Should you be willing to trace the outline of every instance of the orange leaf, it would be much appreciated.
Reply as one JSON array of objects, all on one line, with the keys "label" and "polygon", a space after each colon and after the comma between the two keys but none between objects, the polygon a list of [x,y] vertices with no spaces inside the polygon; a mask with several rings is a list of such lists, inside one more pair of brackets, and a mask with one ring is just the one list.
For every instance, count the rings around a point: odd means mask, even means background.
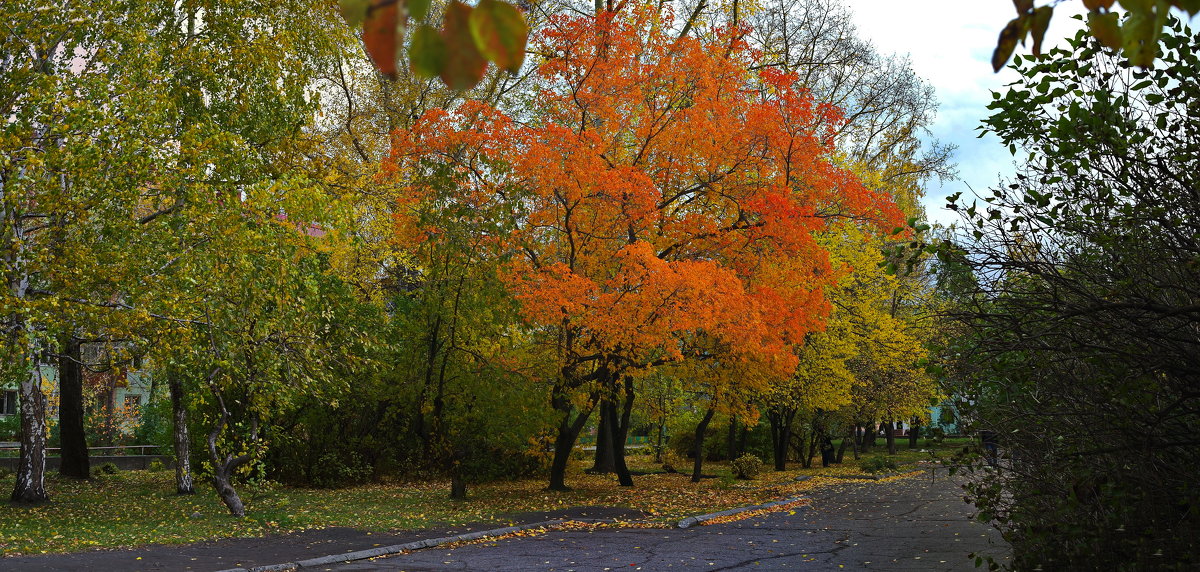
[{"label": "orange leaf", "polygon": [[393,2],[381,6],[377,5],[373,6],[368,10],[363,29],[362,37],[366,50],[376,67],[381,73],[390,78],[395,78],[397,74],[396,60],[399,41],[399,28],[400,22],[397,4]]}]

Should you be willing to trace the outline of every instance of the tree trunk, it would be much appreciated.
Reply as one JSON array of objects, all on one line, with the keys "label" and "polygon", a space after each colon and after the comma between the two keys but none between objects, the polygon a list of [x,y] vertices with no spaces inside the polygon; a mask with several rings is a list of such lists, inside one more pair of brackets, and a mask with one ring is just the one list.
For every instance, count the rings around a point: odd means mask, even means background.
[{"label": "tree trunk", "polygon": [[809,434],[802,433],[794,436],[794,438],[798,438],[799,442],[795,448],[798,457],[800,458],[803,468],[812,468],[812,458],[814,454],[815,446],[815,438],[810,440],[812,434],[810,429]]},{"label": "tree trunk", "polygon": [[457,500],[464,500],[467,498],[466,483],[459,470],[455,470],[451,476],[451,489],[450,498]]},{"label": "tree trunk", "polygon": [[740,429],[737,446],[735,452],[735,458],[740,457],[745,454],[747,438],[748,440],[749,427],[742,425]]},{"label": "tree trunk", "polygon": [[793,409],[772,409],[767,412],[771,430],[771,436],[775,471],[786,471],[787,454],[791,438],[791,424],[795,414]]},{"label": "tree trunk", "polygon": [[612,424],[616,417],[615,413],[616,403],[606,398],[599,406],[598,423],[596,442],[593,465],[587,472],[599,474],[605,474],[614,472],[616,468],[614,434],[616,429]]},{"label": "tree trunk", "polygon": [[918,417],[914,417],[911,424],[908,437],[909,442],[908,447],[911,449],[917,449],[920,429],[920,421]]},{"label": "tree trunk", "polygon": [[574,445],[579,433],[583,428],[595,405],[578,413],[573,421],[570,415],[575,411],[569,400],[565,395],[557,394],[552,399],[552,403],[555,408],[563,413],[555,443],[555,448],[550,473],[549,490],[566,491],[572,490],[565,485],[565,471]]},{"label": "tree trunk", "polygon": [[665,422],[660,422],[658,425],[655,449],[655,463],[662,463],[662,453],[665,436]]},{"label": "tree trunk", "polygon": [[886,423],[886,441],[889,455],[896,455],[896,449],[894,423],[890,421]]},{"label": "tree trunk", "polygon": [[46,415],[47,399],[41,388],[41,375],[40,368],[31,373],[27,373],[19,385],[20,412],[22,433],[15,488],[11,496],[12,502],[25,503],[39,503],[49,501],[49,496],[45,490],[46,436]]},{"label": "tree trunk", "polygon": [[90,478],[90,463],[84,427],[83,385],[81,359],[80,340],[69,334],[63,336],[61,343],[62,354],[59,359],[59,383],[60,401],[59,416],[61,461],[59,472],[64,476],[85,479]]},{"label": "tree trunk", "polygon": [[853,455],[855,460],[859,460],[862,442],[865,438],[865,427],[857,423],[853,425],[854,431],[852,446]]},{"label": "tree trunk", "polygon": [[617,473],[619,486],[633,486],[632,476],[625,459],[625,448],[630,427],[631,414],[634,401],[634,395],[632,377],[626,376],[625,381],[625,397],[622,408],[620,419],[617,419],[615,405],[612,410],[610,424],[613,428],[614,467]]},{"label": "tree trunk", "polygon": [[736,416],[730,414],[727,435],[726,459],[730,461],[734,460],[736,458],[737,448],[736,437],[737,439],[737,421]]},{"label": "tree trunk", "polygon": [[177,494],[194,494],[195,490],[190,465],[190,442],[188,430],[187,411],[182,383],[176,379],[172,379],[169,383],[170,394],[173,416],[174,451],[176,459],[176,482]]},{"label": "tree trunk", "polygon": [[[238,494],[232,485],[232,477],[238,467],[251,460],[252,456],[248,453],[236,456],[230,455],[220,456],[217,447],[217,441],[227,425],[229,420],[229,413],[224,400],[220,392],[214,390],[221,414],[207,438],[208,449],[213,466],[213,484],[219,497],[229,510],[231,515],[239,518],[245,516],[245,507]],[[251,418],[251,441],[257,440],[257,421]],[[210,381],[217,374],[215,370],[210,376]]]},{"label": "tree trunk", "polygon": [[835,459],[835,464],[841,464],[844,459],[844,454],[848,445],[852,443],[855,436],[853,426],[851,432],[843,438],[838,448]]},{"label": "tree trunk", "polygon": [[877,426],[875,424],[874,419],[864,424],[864,439],[862,444],[862,448],[864,452],[875,446],[878,430]]},{"label": "tree trunk", "polygon": [[245,507],[238,494],[231,484],[233,471],[249,459],[249,455],[243,455],[238,457],[228,457],[222,462],[218,458],[214,464],[213,484],[219,497],[229,510],[231,515],[239,518],[245,516]]},{"label": "tree trunk", "polygon": [[700,481],[704,454],[704,438],[707,427],[716,410],[710,407],[702,420],[697,426],[695,433],[695,446],[694,450],[695,456],[691,482],[696,483]]}]

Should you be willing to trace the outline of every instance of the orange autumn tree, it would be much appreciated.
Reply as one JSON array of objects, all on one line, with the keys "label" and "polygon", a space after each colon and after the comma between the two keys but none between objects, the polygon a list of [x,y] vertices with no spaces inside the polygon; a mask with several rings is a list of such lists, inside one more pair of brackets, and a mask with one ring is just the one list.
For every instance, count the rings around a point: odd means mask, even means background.
[{"label": "orange autumn tree", "polygon": [[[894,226],[900,215],[888,196],[867,190],[853,174],[833,163],[833,129],[840,120],[838,109],[817,103],[793,86],[796,79],[769,67],[756,71],[758,60],[737,29],[725,29],[703,41],[674,33],[671,15],[643,6],[592,17],[554,17],[534,41],[540,89],[529,108],[509,114],[474,101],[426,114],[412,129],[396,134],[391,168],[412,183],[412,200],[451,200],[480,207],[504,204],[513,232],[500,239],[512,257],[503,265],[503,279],[531,328],[554,348],[556,376],[550,381],[550,402],[561,415],[549,488],[563,490],[567,456],[591,413],[597,406],[618,450],[617,472],[623,484],[632,484],[620,455],[637,375],[657,366],[689,359],[749,360],[787,376],[795,366],[794,348],[808,332],[821,329],[830,308],[823,291],[833,278],[826,251],[813,238],[833,220],[849,217]],[[452,192],[432,189],[449,164],[457,181]],[[689,341],[697,338],[721,352],[697,351]]]}]

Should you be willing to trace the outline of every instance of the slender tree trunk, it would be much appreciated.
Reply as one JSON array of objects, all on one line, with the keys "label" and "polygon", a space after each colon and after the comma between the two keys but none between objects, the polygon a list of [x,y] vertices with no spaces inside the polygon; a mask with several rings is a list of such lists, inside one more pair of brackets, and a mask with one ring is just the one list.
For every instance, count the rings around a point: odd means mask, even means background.
[{"label": "slender tree trunk", "polygon": [[702,468],[704,457],[704,439],[707,428],[715,412],[714,408],[710,407],[701,421],[697,426],[695,432],[695,444],[694,451],[695,457],[691,482],[695,483],[700,481]]},{"label": "slender tree trunk", "polygon": [[735,458],[740,457],[745,454],[746,446],[746,442],[748,438],[749,427],[742,425],[740,429],[737,445],[735,452]]},{"label": "slender tree trunk", "polygon": [[814,454],[815,447],[813,445],[815,442],[815,437],[810,429],[808,434],[801,433],[797,435],[799,442],[796,448],[797,456],[801,459],[802,467],[807,468],[812,468],[812,458]]},{"label": "slender tree trunk", "polygon": [[174,449],[176,460],[176,484],[177,494],[194,494],[195,492],[192,474],[190,470],[190,440],[188,430],[188,415],[182,383],[176,379],[172,379],[169,383],[169,387],[173,416],[173,427]]},{"label": "slender tree trunk", "polygon": [[632,377],[626,376],[625,381],[625,396],[622,408],[620,419],[617,419],[615,405],[612,410],[610,424],[613,428],[614,467],[617,473],[619,486],[633,486],[632,476],[625,459],[626,444],[630,427],[631,414],[635,396],[633,388]]},{"label": "slender tree trunk", "polygon": [[875,446],[878,430],[874,420],[870,420],[868,423],[864,424],[864,440],[862,446],[863,451],[866,451]]},{"label": "slender tree trunk", "polygon": [[665,421],[663,421],[658,424],[655,451],[655,463],[662,463],[662,453],[665,437]]},{"label": "slender tree trunk", "polygon": [[61,355],[59,361],[59,385],[60,399],[59,408],[60,450],[61,462],[59,472],[64,476],[85,479],[90,478],[90,464],[84,426],[83,388],[80,340],[72,335],[66,333],[61,340]]},{"label": "slender tree trunk", "polygon": [[451,479],[451,485],[450,498],[456,500],[466,500],[467,496],[467,488],[466,475],[464,475],[462,467],[462,461],[466,459],[467,455],[461,448],[454,448],[450,461],[449,472]]},{"label": "slender tree trunk", "polygon": [[889,454],[894,455],[896,454],[896,449],[894,423],[890,421],[886,423],[886,441]]},{"label": "slender tree trunk", "polygon": [[854,429],[852,428],[850,433],[844,437],[838,448],[835,459],[835,464],[841,464],[844,459],[844,454],[848,446],[852,443],[855,436],[854,433]]},{"label": "slender tree trunk", "polygon": [[42,379],[39,368],[31,374],[27,372],[19,385],[19,393],[22,435],[15,486],[10,500],[20,503],[39,503],[51,500],[45,489],[46,439],[46,415],[47,399],[41,388]]},{"label": "slender tree trunk", "polygon": [[852,445],[853,449],[853,455],[855,460],[859,460],[862,442],[865,438],[865,428],[861,425],[855,422],[854,427],[854,433]]},{"label": "slender tree trunk", "polygon": [[910,426],[908,438],[909,442],[908,446],[911,450],[917,448],[920,430],[920,420],[918,417],[914,417]]},{"label": "slender tree trunk", "polygon": [[[563,414],[560,422],[550,473],[549,490],[566,491],[572,490],[565,483],[565,474],[570,455],[579,433],[583,428],[595,405],[577,413],[574,420],[570,419],[574,409],[567,397],[561,394],[556,394],[552,399],[553,406]],[[594,398],[591,403],[596,403]]]},{"label": "slender tree trunk", "polygon": [[[207,437],[207,446],[213,466],[213,484],[219,497],[229,510],[231,515],[237,517],[245,517],[245,507],[238,494],[232,485],[232,478],[237,468],[251,460],[252,455],[248,453],[236,456],[228,454],[222,456],[217,449],[217,441],[228,424],[230,416],[221,392],[214,387],[213,393],[217,400],[220,412],[220,416]],[[256,441],[258,437],[257,421],[251,417],[251,442]],[[215,369],[208,379],[211,384],[217,373]]]},{"label": "slender tree trunk", "polygon": [[727,434],[726,460],[733,461],[736,457],[737,449],[736,436],[737,438],[737,421],[736,416],[730,415]]}]

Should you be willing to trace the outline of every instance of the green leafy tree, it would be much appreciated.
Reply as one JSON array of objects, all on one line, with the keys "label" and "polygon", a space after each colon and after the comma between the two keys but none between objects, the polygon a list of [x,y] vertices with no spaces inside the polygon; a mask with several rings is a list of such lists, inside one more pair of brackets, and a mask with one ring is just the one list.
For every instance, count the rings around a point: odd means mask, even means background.
[{"label": "green leafy tree", "polygon": [[955,203],[969,225],[956,240],[961,251],[957,261],[971,266],[977,290],[959,296],[958,311],[964,334],[946,355],[961,359],[959,392],[972,407],[963,413],[978,428],[994,432],[1012,461],[985,475],[973,492],[984,514],[994,517],[1014,547],[1016,567],[1081,567],[1103,569],[1187,569],[1195,566],[1200,526],[1192,477],[1200,466],[1194,433],[1198,413],[1195,381],[1200,370],[1200,315],[1197,311],[1200,260],[1196,133],[1200,132],[1195,106],[1200,87],[1196,74],[1200,42],[1192,31],[1172,19],[1163,27],[1161,63],[1152,68],[1131,67],[1122,57],[1080,32],[1067,47],[1017,66],[1023,79],[993,103],[985,127],[1028,158],[1015,180],[975,202]]},{"label": "green leafy tree", "polygon": [[[1120,50],[1124,58],[1131,64],[1145,68],[1150,66],[1159,55],[1163,37],[1162,33],[1170,17],[1169,12],[1173,7],[1193,17],[1200,12],[1200,3],[1195,0],[1081,0],[1088,11],[1087,17],[1088,33],[1103,45],[1115,50]],[[998,72],[1009,60],[1018,42],[1023,44],[1028,36],[1032,43],[1032,52],[1035,57],[1040,55],[1045,34],[1058,1],[1035,7],[1034,0],[1012,0],[1018,16],[1007,24],[1000,34],[992,60],[993,69]],[[1118,7],[1124,10],[1124,14],[1118,11]]]}]

